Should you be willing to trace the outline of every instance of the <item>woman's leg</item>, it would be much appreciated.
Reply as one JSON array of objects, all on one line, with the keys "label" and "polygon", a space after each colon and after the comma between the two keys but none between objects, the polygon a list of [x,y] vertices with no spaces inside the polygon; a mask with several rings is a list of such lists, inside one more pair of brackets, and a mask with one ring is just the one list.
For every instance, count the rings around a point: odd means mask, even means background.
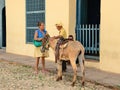
[{"label": "woman's leg", "polygon": [[38,71],[39,61],[40,57],[38,57],[36,58],[35,69],[35,70],[38,75]]},{"label": "woman's leg", "polygon": [[45,57],[42,57],[42,72],[44,73],[49,72],[45,67]]},{"label": "woman's leg", "polygon": [[42,70],[45,70],[45,59],[46,58],[42,57]]}]

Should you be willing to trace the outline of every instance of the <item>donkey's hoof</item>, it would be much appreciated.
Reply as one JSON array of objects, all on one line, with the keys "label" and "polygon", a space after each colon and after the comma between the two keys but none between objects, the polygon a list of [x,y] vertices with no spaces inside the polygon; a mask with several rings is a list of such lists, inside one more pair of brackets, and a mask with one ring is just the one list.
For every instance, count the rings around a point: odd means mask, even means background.
[{"label": "donkey's hoof", "polygon": [[57,81],[62,80],[62,77],[59,77],[55,80]]},{"label": "donkey's hoof", "polygon": [[73,88],[75,84],[75,83],[74,81],[71,85]]},{"label": "donkey's hoof", "polygon": [[82,86],[85,86],[85,82],[82,82]]},{"label": "donkey's hoof", "polygon": [[60,80],[62,80],[62,77],[59,77]]},{"label": "donkey's hoof", "polygon": [[59,81],[59,78],[57,78],[56,81]]}]

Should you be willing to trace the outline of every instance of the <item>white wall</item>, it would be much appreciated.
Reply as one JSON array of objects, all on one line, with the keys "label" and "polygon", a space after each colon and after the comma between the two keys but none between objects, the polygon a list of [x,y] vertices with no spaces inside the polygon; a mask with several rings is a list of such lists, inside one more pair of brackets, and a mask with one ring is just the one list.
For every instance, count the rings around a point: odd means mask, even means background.
[{"label": "white wall", "polygon": [[0,47],[2,47],[2,9],[4,8],[5,4],[5,0],[0,0]]}]

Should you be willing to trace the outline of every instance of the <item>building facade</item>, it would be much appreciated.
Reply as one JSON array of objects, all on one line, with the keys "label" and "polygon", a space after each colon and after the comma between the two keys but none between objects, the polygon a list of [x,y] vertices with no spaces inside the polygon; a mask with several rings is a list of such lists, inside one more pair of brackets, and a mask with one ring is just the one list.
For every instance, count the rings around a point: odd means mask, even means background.
[{"label": "building facade", "polygon": [[[36,25],[38,21],[42,21],[45,22],[46,28],[46,29],[51,36],[58,35],[58,31],[56,30],[55,23],[59,21],[63,23],[64,27],[66,30],[68,35],[71,34],[78,40],[82,42],[85,47],[86,51],[86,56],[90,56],[86,58],[99,59],[94,61],[90,60],[86,60],[86,66],[90,67],[94,67],[103,70],[116,73],[120,73],[120,64],[119,66],[120,60],[120,39],[119,35],[120,31],[119,32],[120,24],[119,26],[120,20],[120,13],[117,11],[120,9],[119,0],[113,1],[115,0],[61,0],[7,0],[5,1],[6,11],[6,26],[7,30],[6,35],[7,38],[6,43],[7,44],[6,48],[6,52],[18,54],[22,55],[33,56],[34,51],[34,47],[32,43],[34,32],[37,28]],[[49,54],[50,52],[50,56],[47,60],[54,60],[54,55],[52,50],[50,49]],[[98,6],[93,6],[96,5]],[[96,8],[98,9],[93,9]]]}]

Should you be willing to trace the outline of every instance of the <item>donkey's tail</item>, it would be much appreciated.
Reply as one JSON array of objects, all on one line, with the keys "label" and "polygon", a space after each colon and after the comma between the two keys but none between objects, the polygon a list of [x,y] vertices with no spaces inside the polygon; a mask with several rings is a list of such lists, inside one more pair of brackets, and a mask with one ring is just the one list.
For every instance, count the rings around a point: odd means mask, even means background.
[{"label": "donkey's tail", "polygon": [[[80,51],[78,55],[76,60],[76,64],[79,64],[80,59],[83,60],[83,63],[85,61],[84,52]],[[82,58],[80,58],[80,57],[81,57]]]}]

